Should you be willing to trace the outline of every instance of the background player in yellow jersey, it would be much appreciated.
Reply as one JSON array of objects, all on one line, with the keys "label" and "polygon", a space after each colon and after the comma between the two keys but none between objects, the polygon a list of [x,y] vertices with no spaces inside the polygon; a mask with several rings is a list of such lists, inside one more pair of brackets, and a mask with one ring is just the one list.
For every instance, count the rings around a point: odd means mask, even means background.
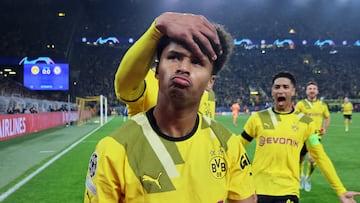
[{"label": "background player in yellow jersey", "polygon": [[[130,117],[138,113],[146,111],[155,105],[157,100],[158,82],[155,78],[155,74],[154,69],[150,69],[153,65],[155,56],[155,51],[158,40],[164,35],[168,36],[175,39],[185,41],[196,56],[202,58],[209,56],[211,60],[215,60],[221,52],[220,42],[216,33],[209,21],[205,18],[198,18],[198,16],[187,14],[182,14],[178,15],[174,13],[171,17],[167,19],[161,24],[153,24],[144,34],[127,52],[124,56],[116,72],[114,85],[117,98],[127,105]],[[208,89],[204,92],[199,111],[213,119],[215,116],[215,94],[212,89]],[[150,50],[144,53],[144,49]]]},{"label": "background player in yellow jersey", "polygon": [[345,132],[348,132],[349,128],[349,122],[350,124],[352,120],[352,116],[353,106],[351,102],[350,102],[348,97],[345,97],[344,100],[344,102],[341,106],[342,112],[343,112],[345,127]]},{"label": "background player in yellow jersey", "polygon": [[295,90],[296,82],[294,76],[288,72],[280,72],[273,77],[271,93],[274,100],[274,107],[254,113],[249,118],[244,127],[241,137],[244,145],[249,144],[255,137],[256,141],[256,146],[253,164],[254,180],[259,203],[286,203],[290,202],[297,203],[299,199],[299,175],[299,165],[300,157],[299,155],[305,141],[309,152],[317,163],[320,170],[339,197],[342,203],[351,202],[355,202],[353,195],[360,195],[360,192],[347,192],[340,180],[331,161],[328,157],[318,139],[315,122],[309,117],[300,112],[296,112],[292,106],[292,98],[295,94]]},{"label": "background player in yellow jersey", "polygon": [[[207,57],[200,58],[192,53],[186,42],[174,39],[164,35],[159,38],[156,48],[159,58],[155,73],[159,86],[157,104],[146,112],[136,114],[112,134],[104,138],[97,144],[95,152],[91,155],[86,181],[86,187],[84,201],[93,203],[102,202],[150,203],[189,202],[223,203],[227,200],[231,203],[256,203],[256,198],[250,162],[240,139],[220,124],[199,112],[200,101],[205,89],[211,89],[215,81],[215,75],[221,70],[230,54],[233,46],[233,41],[231,35],[225,31],[223,27],[206,23],[206,26],[216,29],[222,46],[223,54],[219,55],[214,61]],[[149,29],[152,30],[169,20],[179,19],[182,14],[166,13],[156,19]],[[192,16],[203,22],[204,16]],[[153,51],[146,48],[143,52]],[[184,23],[188,20],[195,19],[183,19]]]},{"label": "background player in yellow jersey", "polygon": [[[323,101],[318,98],[319,91],[317,82],[311,81],[306,84],[306,98],[297,102],[295,109],[300,112],[305,114],[313,119],[316,125],[316,130],[319,136],[319,139],[321,139],[321,136],[325,135],[328,127],[330,123],[330,115],[328,107]],[[311,155],[307,153],[306,144],[301,151],[300,158],[300,189],[303,189],[308,192],[311,190],[311,176],[315,168],[316,164],[314,160]],[[306,157],[306,153],[308,156],[308,162],[307,166],[306,175],[304,175],[304,165]]]}]

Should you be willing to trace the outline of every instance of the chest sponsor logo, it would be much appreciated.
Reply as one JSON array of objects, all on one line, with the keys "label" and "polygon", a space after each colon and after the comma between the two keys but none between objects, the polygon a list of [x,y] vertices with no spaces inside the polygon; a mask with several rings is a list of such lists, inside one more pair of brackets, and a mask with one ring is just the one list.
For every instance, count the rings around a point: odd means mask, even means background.
[{"label": "chest sponsor logo", "polygon": [[291,138],[285,137],[268,137],[260,136],[259,139],[259,146],[263,146],[267,144],[273,144],[288,145],[298,147],[299,145],[298,141]]}]

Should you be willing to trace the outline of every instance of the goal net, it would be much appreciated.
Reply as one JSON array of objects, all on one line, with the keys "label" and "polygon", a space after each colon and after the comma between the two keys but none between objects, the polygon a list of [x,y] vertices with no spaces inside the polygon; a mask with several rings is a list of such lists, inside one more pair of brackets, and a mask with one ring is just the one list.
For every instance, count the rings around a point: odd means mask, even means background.
[{"label": "goal net", "polygon": [[88,122],[98,123],[102,126],[103,124],[107,122],[107,108],[108,110],[107,103],[107,99],[104,95],[101,95],[97,96],[89,96],[85,98],[76,97],[76,102],[78,109],[78,125],[82,125]]}]

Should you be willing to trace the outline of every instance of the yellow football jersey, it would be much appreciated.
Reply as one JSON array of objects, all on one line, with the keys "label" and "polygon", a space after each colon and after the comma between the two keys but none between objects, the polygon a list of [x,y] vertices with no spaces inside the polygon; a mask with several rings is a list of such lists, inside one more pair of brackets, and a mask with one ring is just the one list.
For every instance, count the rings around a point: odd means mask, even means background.
[{"label": "yellow football jersey", "polygon": [[324,118],[328,118],[330,115],[327,104],[319,100],[313,101],[315,102],[310,101],[307,99],[302,99],[304,100],[300,100],[296,105],[296,110],[301,112],[310,117],[315,121],[317,130],[321,130],[322,129],[323,121]]},{"label": "yellow football jersey", "polygon": [[248,198],[255,193],[250,162],[245,150],[237,136],[233,134],[217,122],[199,114],[197,124],[189,135],[182,138],[171,138],[159,132],[153,117],[152,109],[148,112],[135,115],[110,136],[106,137],[100,141],[91,157],[86,182],[86,189],[84,197],[86,203],[109,202],[143,203],[194,202],[202,202],[215,203],[224,202],[228,199],[240,200]]},{"label": "yellow football jersey", "polygon": [[300,184],[299,173],[300,153],[305,141],[310,154],[315,158],[319,168],[337,194],[343,194],[346,190],[342,184],[330,160],[324,150],[315,133],[316,129],[315,122],[309,117],[302,113],[293,111],[289,113],[277,113],[271,107],[265,110],[257,112],[250,116],[244,127],[244,131],[241,135],[241,140],[245,146],[255,138],[256,140],[256,148],[254,158],[252,163],[254,175],[254,180],[257,194],[275,196],[294,195],[299,196],[299,190]]},{"label": "yellow football jersey", "polygon": [[343,111],[343,114],[346,115],[352,115],[353,106],[352,103],[349,102],[345,104],[344,102],[341,107],[342,107]]}]

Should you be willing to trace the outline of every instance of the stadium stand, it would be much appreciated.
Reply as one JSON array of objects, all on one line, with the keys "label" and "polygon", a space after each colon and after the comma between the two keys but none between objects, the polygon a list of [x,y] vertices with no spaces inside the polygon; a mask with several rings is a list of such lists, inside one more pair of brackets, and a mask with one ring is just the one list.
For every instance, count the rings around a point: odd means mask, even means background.
[{"label": "stadium stand", "polygon": [[[294,73],[298,79],[298,98],[302,98],[304,94],[304,84],[312,78],[320,84],[320,96],[335,104],[331,110],[338,110],[336,105],[345,95],[356,101],[360,98],[360,89],[356,77],[360,71],[359,46],[352,46],[353,41],[357,40],[360,27],[351,25],[358,22],[353,10],[349,8],[348,12],[342,14],[342,20],[348,23],[342,23],[340,30],[337,16],[324,15],[325,17],[313,18],[319,15],[317,8],[328,5],[310,5],[291,10],[289,15],[276,15],[273,11],[279,10],[286,11],[288,4],[284,4],[258,15],[256,4],[229,8],[227,3],[217,8],[209,9],[208,13],[203,14],[224,24],[234,36],[239,39],[246,37],[258,42],[264,38],[270,46],[275,39],[293,38],[296,43],[295,48],[269,46],[265,48],[259,45],[254,47],[236,46],[232,57],[227,68],[221,72],[214,87],[217,97],[217,106],[222,109],[228,109],[233,101],[237,98],[241,99],[242,107],[246,106],[251,109],[262,108],[267,104],[271,103],[270,89],[266,86],[274,73],[283,70],[288,70]],[[128,8],[127,10],[109,12],[98,8],[103,6],[103,1],[87,1],[81,6],[73,2],[69,6],[66,1],[57,3],[39,1],[30,3],[25,1],[20,9],[11,1],[3,1],[1,15],[6,16],[15,13],[22,12],[15,21],[6,21],[4,25],[7,29],[1,31],[0,40],[0,59],[46,56],[66,61],[70,64],[70,90],[65,92],[48,92],[30,91],[22,85],[21,65],[15,64],[6,64],[2,59],[0,65],[9,66],[15,69],[20,73],[15,76],[8,76],[0,75],[1,84],[0,95],[10,98],[13,96],[53,101],[66,101],[69,94],[74,102],[75,98],[101,94],[108,98],[109,106],[118,108],[122,104],[116,99],[113,88],[114,75],[122,56],[132,43],[126,40],[131,37],[134,41],[148,25],[153,18],[148,15],[158,15],[154,12],[132,12],[140,9],[140,1],[122,1],[120,6]],[[312,44],[301,45],[303,39],[315,41],[317,39],[336,39],[336,46],[317,47]],[[120,44],[102,45],[91,43],[101,36],[119,36]],[[53,14],[58,13],[59,9],[67,11],[65,18]],[[48,108],[45,104],[38,104],[37,108],[40,112]],[[33,15],[34,10],[40,6],[43,10],[37,15]],[[289,33],[288,29],[294,27],[297,33]],[[232,11],[243,15],[228,15]],[[28,32],[35,26],[38,32]],[[349,40],[347,45],[341,44],[344,39]],[[5,112],[7,108],[1,107],[1,112]],[[258,92],[251,96],[250,91]],[[183,5],[183,9],[191,9]],[[3,107],[6,101],[2,100]],[[305,10],[308,15],[303,15]],[[141,2],[144,6],[147,2]]]}]

